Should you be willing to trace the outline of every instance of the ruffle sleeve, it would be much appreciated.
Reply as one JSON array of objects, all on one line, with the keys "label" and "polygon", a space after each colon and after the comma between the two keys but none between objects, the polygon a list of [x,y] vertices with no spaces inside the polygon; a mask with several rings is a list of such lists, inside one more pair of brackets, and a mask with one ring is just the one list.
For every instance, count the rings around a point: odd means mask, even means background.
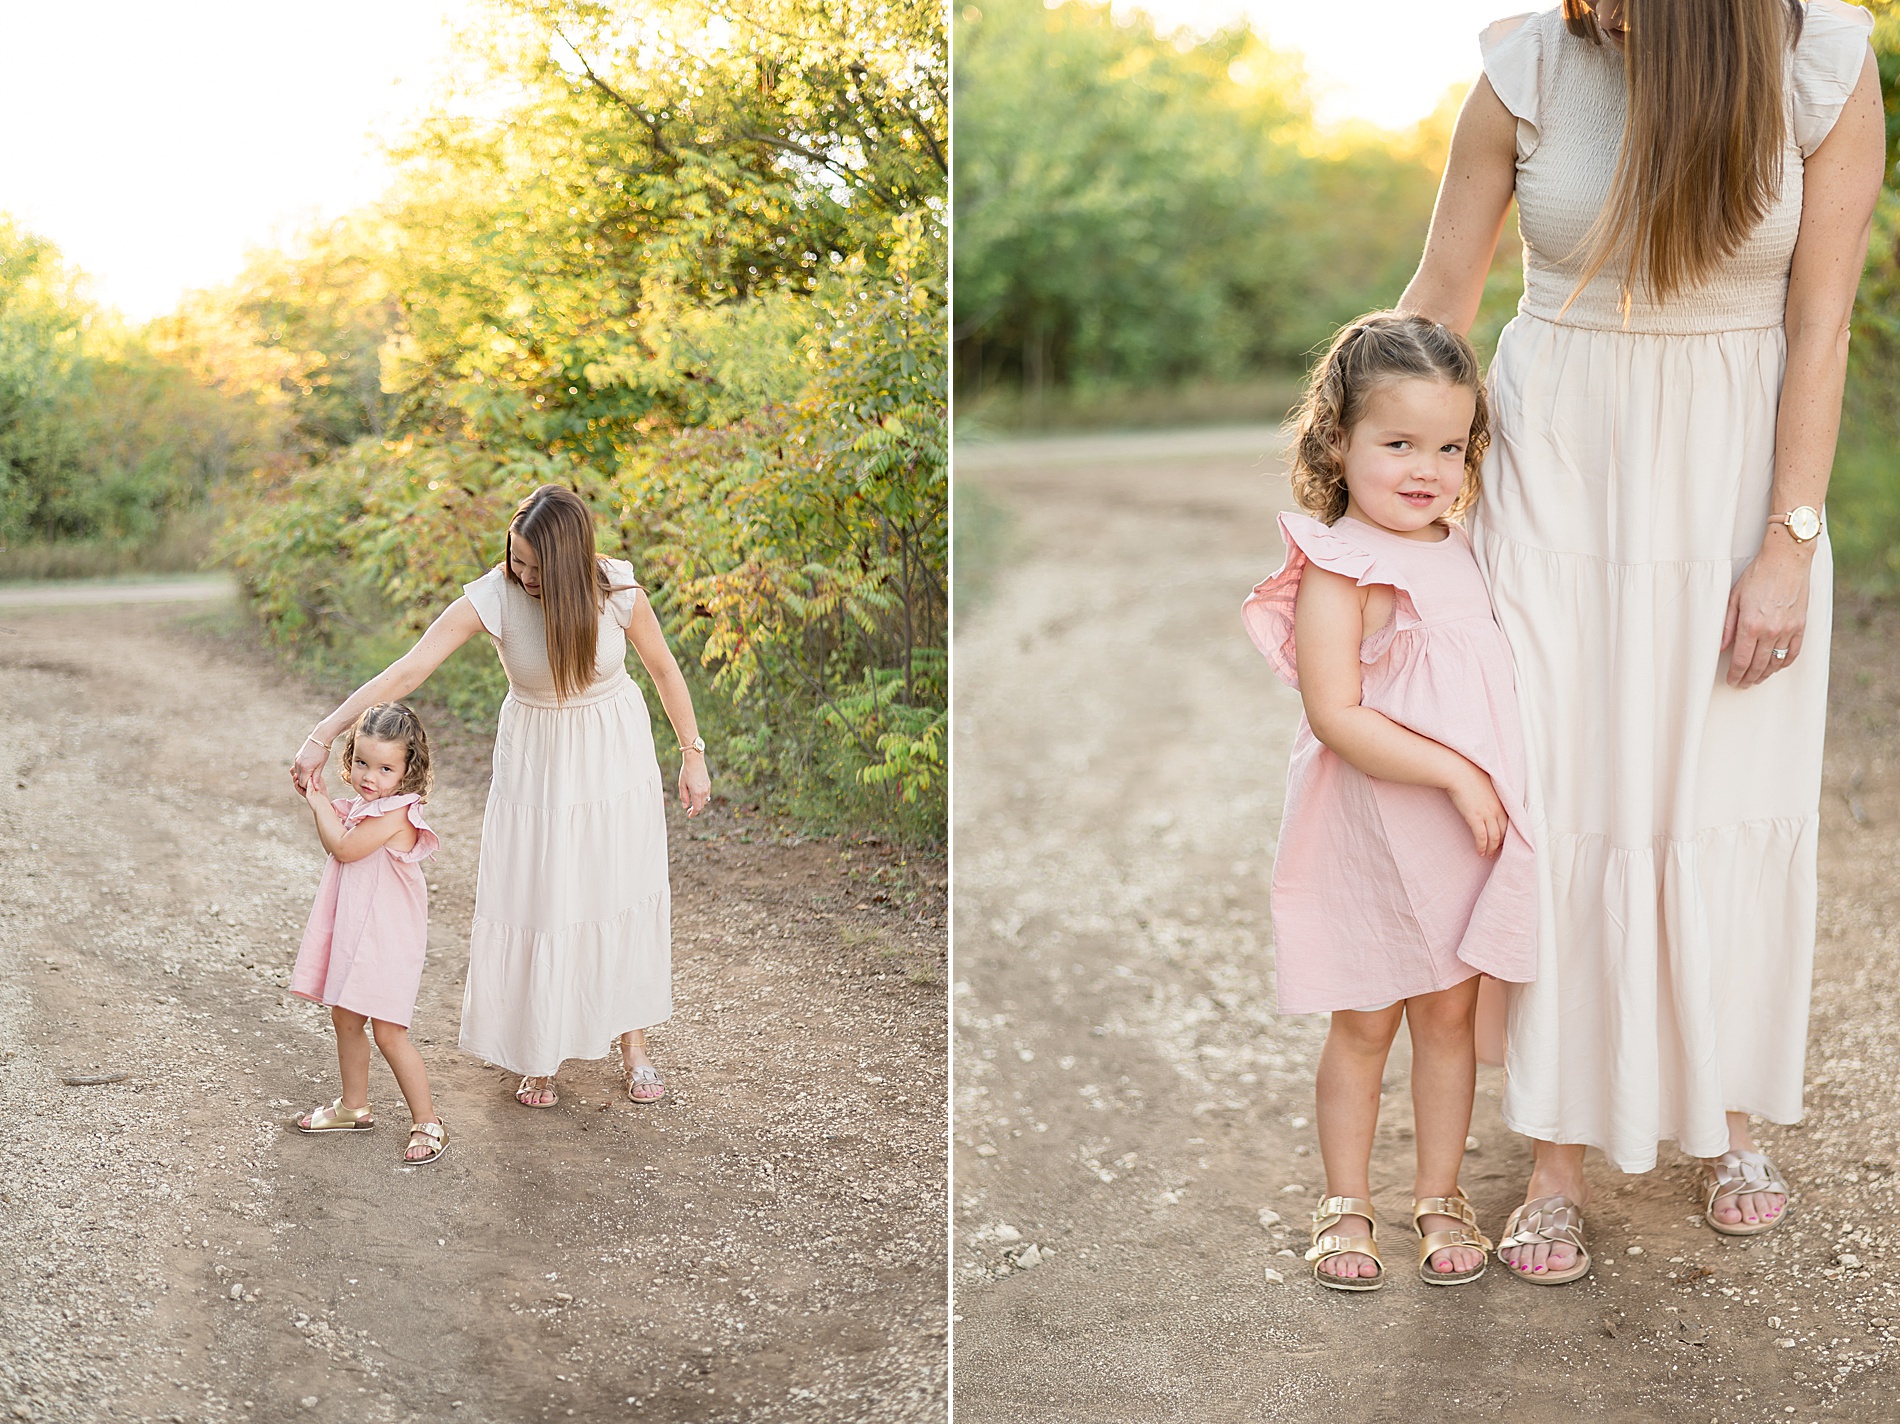
[{"label": "ruffle sleeve", "polygon": [[502,636],[502,609],[506,574],[503,566],[497,566],[476,580],[463,586],[462,592],[476,612],[485,629],[491,636]]},{"label": "ruffle sleeve", "polygon": [[1421,623],[1410,590],[1395,570],[1382,565],[1376,554],[1349,536],[1305,514],[1281,513],[1278,522],[1288,551],[1283,567],[1256,586],[1242,605],[1243,622],[1252,641],[1287,685],[1298,688],[1295,610],[1301,578],[1309,563],[1354,580],[1360,587],[1384,585],[1395,589],[1394,613],[1386,625],[1361,643],[1361,663],[1373,663],[1383,656],[1398,633]]},{"label": "ruffle sleeve", "polygon": [[631,564],[627,561],[608,558],[602,561],[613,587],[607,599],[607,610],[617,624],[624,629],[629,628],[631,617],[644,590],[638,582]]},{"label": "ruffle sleeve", "polygon": [[1479,39],[1484,74],[1508,111],[1517,119],[1517,159],[1521,164],[1537,147],[1544,43],[1541,15],[1528,13],[1496,21],[1481,32]]},{"label": "ruffle sleeve", "polygon": [[1831,131],[1860,76],[1870,50],[1868,40],[1874,17],[1865,9],[1837,0],[1809,0],[1805,19],[1792,61],[1792,133],[1804,157],[1812,155]]},{"label": "ruffle sleeve", "polygon": [[394,859],[410,863],[419,862],[435,854],[439,848],[439,838],[422,816],[420,797],[412,792],[401,795],[385,797],[363,804],[352,819],[352,824],[401,810],[406,810],[408,820],[418,833],[414,846],[407,852],[389,851]]}]

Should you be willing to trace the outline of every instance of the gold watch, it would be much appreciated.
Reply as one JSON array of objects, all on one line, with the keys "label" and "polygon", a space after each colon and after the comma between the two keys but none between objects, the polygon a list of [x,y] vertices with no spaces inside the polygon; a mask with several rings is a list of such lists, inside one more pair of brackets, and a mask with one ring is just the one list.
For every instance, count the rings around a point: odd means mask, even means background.
[{"label": "gold watch", "polygon": [[1808,543],[1818,536],[1822,528],[1822,521],[1819,513],[1812,507],[1804,505],[1797,507],[1783,515],[1770,516],[1768,523],[1772,526],[1777,524],[1785,526],[1790,536],[1798,543]]}]

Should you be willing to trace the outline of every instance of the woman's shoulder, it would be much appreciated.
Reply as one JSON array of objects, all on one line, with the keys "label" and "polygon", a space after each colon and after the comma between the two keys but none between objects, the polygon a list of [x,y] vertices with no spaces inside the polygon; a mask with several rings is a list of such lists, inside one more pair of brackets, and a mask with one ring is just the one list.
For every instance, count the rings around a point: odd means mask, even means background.
[{"label": "woman's shoulder", "polygon": [[1796,43],[1791,70],[1794,136],[1804,156],[1811,155],[1831,130],[1860,77],[1870,51],[1868,41],[1875,19],[1865,8],[1838,0],[1808,0],[1800,34]]},{"label": "woman's shoulder", "polygon": [[462,586],[463,595],[474,609],[485,629],[491,634],[499,636],[501,630],[502,612],[508,588],[505,566],[497,565],[476,579]]},{"label": "woman's shoulder", "polygon": [[609,586],[604,613],[623,629],[628,627],[639,598],[644,591],[630,562],[599,555],[601,567],[607,578]]}]

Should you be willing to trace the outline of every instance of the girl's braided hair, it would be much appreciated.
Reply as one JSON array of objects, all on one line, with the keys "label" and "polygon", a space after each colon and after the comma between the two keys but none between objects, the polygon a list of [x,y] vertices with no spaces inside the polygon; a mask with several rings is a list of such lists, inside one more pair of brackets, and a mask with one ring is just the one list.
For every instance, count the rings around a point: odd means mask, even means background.
[{"label": "girl's braided hair", "polygon": [[432,769],[429,742],[418,716],[408,705],[398,702],[375,704],[366,709],[344,736],[342,748],[343,773],[346,781],[353,763],[357,737],[400,743],[407,750],[404,774],[393,795],[415,794],[426,801],[432,787]]},{"label": "girl's braided hair", "polygon": [[1417,314],[1383,311],[1366,315],[1342,327],[1312,372],[1303,400],[1292,416],[1293,437],[1290,476],[1295,500],[1302,510],[1330,526],[1346,513],[1348,494],[1342,457],[1350,429],[1363,418],[1370,395],[1383,382],[1411,377],[1440,381],[1471,390],[1476,402],[1466,450],[1464,482],[1448,513],[1456,516],[1474,506],[1480,494],[1480,466],[1490,438],[1488,405],[1478,358],[1466,338]]}]

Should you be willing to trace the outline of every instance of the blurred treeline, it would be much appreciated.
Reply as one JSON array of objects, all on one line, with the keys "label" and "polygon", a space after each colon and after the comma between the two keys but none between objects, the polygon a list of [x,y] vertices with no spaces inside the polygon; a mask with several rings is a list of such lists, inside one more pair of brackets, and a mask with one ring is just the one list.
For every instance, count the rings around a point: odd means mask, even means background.
[{"label": "blurred treeline", "polygon": [[[194,476],[203,492],[234,467],[244,472],[219,493],[231,518],[220,545],[274,640],[350,679],[375,671],[473,578],[502,559],[504,524],[518,499],[543,481],[572,485],[599,511],[603,551],[632,560],[693,683],[716,771],[812,824],[939,840],[943,830],[947,597],[947,60],[942,18],[931,5],[849,0],[762,0],[739,9],[717,0],[491,0],[464,21],[453,84],[398,150],[397,182],[381,203],[254,260],[230,289],[198,294],[139,338],[184,390],[234,410],[236,460]],[[491,717],[504,683],[484,646],[457,654],[431,687],[476,722]]]},{"label": "blurred treeline", "polygon": [[[1318,130],[1300,68],[1242,27],[1201,39],[1157,33],[1146,17],[1070,0],[970,0],[957,16],[955,371],[960,419],[973,429],[1283,414],[1308,356],[1343,319],[1396,301],[1419,260],[1461,90],[1413,130],[1397,134],[1364,127]],[[1867,594],[1900,590],[1900,199],[1893,187],[1900,147],[1900,0],[1870,0],[1889,127],[1889,172],[1857,309],[1849,385],[1828,514],[1838,565],[1849,584]],[[1522,289],[1515,222],[1504,233],[1473,338],[1487,358]]]},{"label": "blurred treeline", "polygon": [[[973,0],[957,18],[955,366],[960,409],[982,422],[1031,424],[1088,406],[1127,408],[1158,387],[1190,399],[1196,386],[1258,382],[1284,393],[1309,352],[1344,319],[1395,300],[1418,260],[1459,95],[1409,133],[1398,136],[1365,126],[1319,131],[1301,69],[1242,26],[1202,39],[1161,34],[1138,12],[1117,21],[1105,6],[1037,0]],[[1515,255],[1506,255],[1491,307],[1507,312],[1516,299]]]}]

